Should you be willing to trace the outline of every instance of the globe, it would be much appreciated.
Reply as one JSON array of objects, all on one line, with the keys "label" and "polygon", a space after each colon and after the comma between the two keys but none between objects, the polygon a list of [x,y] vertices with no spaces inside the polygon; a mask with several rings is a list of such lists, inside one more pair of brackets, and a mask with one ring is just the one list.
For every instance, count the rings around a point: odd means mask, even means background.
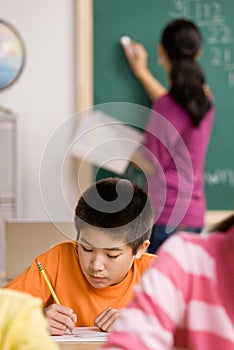
[{"label": "globe", "polygon": [[0,91],[8,87],[14,83],[21,73],[25,62],[25,51],[23,43],[21,38],[18,33],[14,28],[14,27],[4,20],[0,20]]}]

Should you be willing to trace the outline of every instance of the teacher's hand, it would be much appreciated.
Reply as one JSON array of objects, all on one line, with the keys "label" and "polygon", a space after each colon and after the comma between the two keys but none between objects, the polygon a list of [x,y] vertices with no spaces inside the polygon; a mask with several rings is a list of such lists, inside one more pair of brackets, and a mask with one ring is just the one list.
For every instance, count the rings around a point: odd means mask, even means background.
[{"label": "teacher's hand", "polygon": [[148,54],[143,45],[139,43],[132,41],[130,42],[132,43],[128,46],[123,46],[123,49],[131,69],[136,76],[136,77],[140,77],[146,71],[148,71]]}]

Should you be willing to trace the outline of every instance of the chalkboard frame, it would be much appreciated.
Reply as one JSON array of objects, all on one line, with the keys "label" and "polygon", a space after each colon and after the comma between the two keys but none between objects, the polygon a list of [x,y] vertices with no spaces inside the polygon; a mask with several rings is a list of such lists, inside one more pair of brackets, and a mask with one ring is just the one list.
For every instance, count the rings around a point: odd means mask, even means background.
[{"label": "chalkboard frame", "polygon": [[[78,111],[82,111],[93,106],[93,0],[76,0],[75,5],[75,23],[76,27],[75,34],[76,39],[75,48],[76,66],[75,64],[76,84],[76,106],[78,113],[77,125],[81,122],[82,114]],[[93,167],[91,164],[82,162],[80,160],[76,159],[77,172],[79,172],[79,176],[78,197],[93,181]]]}]

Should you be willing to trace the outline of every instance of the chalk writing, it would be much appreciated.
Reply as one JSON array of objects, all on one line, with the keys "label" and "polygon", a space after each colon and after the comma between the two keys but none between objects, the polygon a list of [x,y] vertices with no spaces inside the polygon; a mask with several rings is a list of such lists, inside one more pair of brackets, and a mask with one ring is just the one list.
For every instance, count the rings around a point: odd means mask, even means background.
[{"label": "chalk writing", "polygon": [[210,61],[212,66],[223,70],[225,74],[227,86],[234,89],[233,77],[234,71],[234,49],[233,45],[234,41],[232,30],[224,14],[225,4],[223,1],[215,1],[203,0],[199,1],[195,0],[172,0],[172,7],[169,11],[169,16],[173,18],[183,17],[194,18],[195,20],[202,30],[204,35],[204,39],[208,45],[208,53],[211,57]]},{"label": "chalk writing", "polygon": [[228,168],[224,169],[217,169],[212,172],[210,171],[206,171],[205,174],[205,182],[210,186],[224,185],[228,185],[232,187],[234,187],[234,169]]}]

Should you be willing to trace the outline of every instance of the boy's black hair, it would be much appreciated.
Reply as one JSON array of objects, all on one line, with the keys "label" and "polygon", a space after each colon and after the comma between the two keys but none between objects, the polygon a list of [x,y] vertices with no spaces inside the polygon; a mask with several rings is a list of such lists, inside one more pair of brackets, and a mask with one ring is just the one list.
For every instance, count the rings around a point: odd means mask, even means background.
[{"label": "boy's black hair", "polygon": [[83,194],[78,201],[75,211],[75,224],[78,235],[77,240],[79,239],[80,229],[87,227],[97,228],[110,234],[117,239],[124,239],[132,249],[135,255],[140,245],[146,240],[150,238],[151,231],[153,223],[153,210],[149,199],[145,191],[137,185],[125,179],[115,178],[107,178],[98,181],[90,186]]}]

